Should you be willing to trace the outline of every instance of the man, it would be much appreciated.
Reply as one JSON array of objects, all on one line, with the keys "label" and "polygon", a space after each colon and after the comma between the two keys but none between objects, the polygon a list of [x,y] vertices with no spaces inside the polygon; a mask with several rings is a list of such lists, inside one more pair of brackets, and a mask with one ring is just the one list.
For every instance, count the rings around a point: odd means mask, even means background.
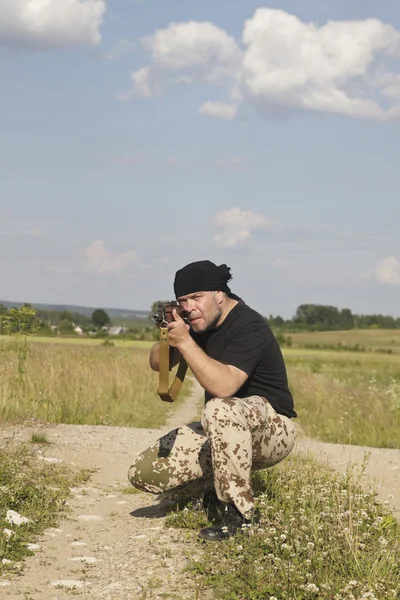
[{"label": "man", "polygon": [[[225,540],[251,522],[254,516],[254,498],[251,483],[251,471],[269,467],[281,461],[290,453],[294,445],[294,426],[291,419],[296,417],[283,358],[277,341],[264,318],[231,292],[227,284],[231,280],[230,269],[225,265],[218,266],[209,261],[200,261],[186,265],[176,273],[174,284],[175,295],[186,316],[185,321],[174,309],[172,322],[168,324],[169,345],[172,349],[172,363],[176,364],[182,356],[205,391],[205,404],[201,422],[181,427],[164,436],[136,459],[129,472],[129,479],[134,486],[147,492],[156,493],[183,489],[195,496],[214,489],[219,500],[225,508],[222,524],[202,529],[198,535],[204,540]],[[157,342],[150,352],[150,365],[153,370],[159,370],[159,346]]]}]

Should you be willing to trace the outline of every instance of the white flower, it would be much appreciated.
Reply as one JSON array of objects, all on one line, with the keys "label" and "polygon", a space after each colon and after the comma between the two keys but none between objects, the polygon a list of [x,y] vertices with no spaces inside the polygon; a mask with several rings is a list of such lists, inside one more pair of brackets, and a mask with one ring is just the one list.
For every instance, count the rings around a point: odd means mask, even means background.
[{"label": "white flower", "polygon": [[305,587],[306,590],[310,592],[316,593],[319,592],[319,588],[313,583],[308,583]]}]

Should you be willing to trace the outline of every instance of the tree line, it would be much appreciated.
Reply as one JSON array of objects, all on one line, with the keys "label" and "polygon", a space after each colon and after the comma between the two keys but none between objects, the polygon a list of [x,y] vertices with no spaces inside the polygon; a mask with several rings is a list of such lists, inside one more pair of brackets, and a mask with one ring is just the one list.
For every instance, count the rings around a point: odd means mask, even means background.
[{"label": "tree line", "polygon": [[275,316],[271,315],[266,319],[272,328],[287,331],[297,331],[301,330],[312,331],[346,330],[357,329],[400,329],[400,318],[380,314],[364,315],[353,314],[351,310],[347,308],[341,310],[334,306],[315,304],[302,304],[297,309],[292,319],[285,320],[280,316]]},{"label": "tree line", "polygon": [[[8,308],[0,304],[0,333],[35,333],[43,335],[74,335],[76,326],[79,326],[83,333],[106,337],[112,322],[106,311],[102,309],[95,309],[90,317],[79,313],[72,313],[68,310],[58,311],[54,310],[48,311],[35,309],[30,304],[26,304],[19,308]],[[273,330],[283,332],[308,331],[321,331],[361,329],[400,329],[400,318],[380,314],[364,315],[353,314],[350,309],[339,309],[335,306],[315,304],[302,304],[297,309],[292,319],[285,319],[280,316],[269,315],[266,319]],[[142,321],[125,328],[125,336],[134,339],[155,339],[157,335],[157,329],[151,318],[157,310],[158,303],[154,302],[151,308],[147,325]]]}]

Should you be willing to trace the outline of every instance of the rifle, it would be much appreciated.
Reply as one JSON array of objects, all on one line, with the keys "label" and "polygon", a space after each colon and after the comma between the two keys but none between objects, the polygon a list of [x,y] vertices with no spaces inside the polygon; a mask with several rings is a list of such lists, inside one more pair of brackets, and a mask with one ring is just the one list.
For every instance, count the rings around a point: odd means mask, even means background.
[{"label": "rifle", "polygon": [[168,342],[168,323],[173,320],[172,313],[174,308],[184,317],[183,313],[179,311],[179,303],[175,301],[169,302],[158,302],[158,311],[152,316],[152,320],[158,325],[160,330],[159,345],[159,383],[157,392],[161,400],[168,402],[174,402],[180,392],[187,370],[187,364],[185,360],[181,358],[176,375],[170,387],[169,382],[169,373],[171,366],[171,357],[170,348]]}]

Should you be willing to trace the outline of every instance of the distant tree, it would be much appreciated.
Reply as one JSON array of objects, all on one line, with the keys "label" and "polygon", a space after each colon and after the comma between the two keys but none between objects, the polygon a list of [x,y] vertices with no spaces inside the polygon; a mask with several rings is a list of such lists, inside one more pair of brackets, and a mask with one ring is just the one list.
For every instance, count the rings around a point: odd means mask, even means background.
[{"label": "distant tree", "polygon": [[91,319],[95,327],[100,328],[101,328],[111,323],[109,315],[102,309],[96,309],[92,314],[92,315]]},{"label": "distant tree", "polygon": [[58,327],[60,334],[69,334],[74,332],[74,328],[73,324],[70,320],[66,319],[62,319],[59,323]]},{"label": "distant tree", "polygon": [[71,313],[71,312],[67,310],[63,310],[60,315],[60,321],[66,320],[71,322],[72,324],[74,321],[73,317]]},{"label": "distant tree", "polygon": [[342,328],[346,330],[355,328],[354,327],[354,323],[355,323],[354,317],[350,309],[342,309],[340,313],[340,324]]}]

